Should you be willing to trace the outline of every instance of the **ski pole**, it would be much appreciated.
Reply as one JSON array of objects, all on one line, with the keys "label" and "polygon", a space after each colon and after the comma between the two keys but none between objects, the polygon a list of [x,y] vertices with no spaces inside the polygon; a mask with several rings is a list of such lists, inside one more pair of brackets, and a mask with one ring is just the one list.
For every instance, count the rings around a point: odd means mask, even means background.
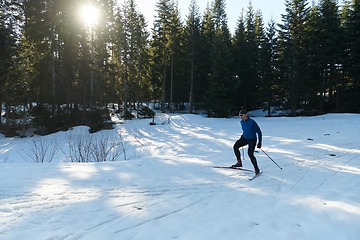
[{"label": "ski pole", "polygon": [[261,148],[260,148],[264,153],[264,154],[270,158],[282,171],[282,167],[279,166],[267,153]]},{"label": "ski pole", "polygon": [[242,147],[242,156],[243,156],[242,160],[244,161],[245,160],[244,147]]}]

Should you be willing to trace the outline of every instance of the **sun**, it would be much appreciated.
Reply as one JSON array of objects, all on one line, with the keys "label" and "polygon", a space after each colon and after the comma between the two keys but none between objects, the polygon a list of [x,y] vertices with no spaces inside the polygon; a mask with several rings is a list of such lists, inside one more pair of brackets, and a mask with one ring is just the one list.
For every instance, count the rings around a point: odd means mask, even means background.
[{"label": "sun", "polygon": [[81,13],[82,17],[85,22],[90,24],[94,23],[97,19],[98,15],[98,11],[95,7],[88,5],[90,6],[84,6],[82,9]]}]

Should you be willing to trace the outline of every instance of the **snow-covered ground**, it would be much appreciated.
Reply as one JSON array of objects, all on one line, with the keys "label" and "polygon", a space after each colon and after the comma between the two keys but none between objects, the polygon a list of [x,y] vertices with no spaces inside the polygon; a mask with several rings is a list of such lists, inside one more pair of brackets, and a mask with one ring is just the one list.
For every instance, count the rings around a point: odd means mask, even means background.
[{"label": "snow-covered ground", "polygon": [[[0,240],[14,240],[101,239],[142,240],[153,239],[160,240],[181,239],[185,240],[280,239],[292,240],[317,239],[351,240],[360,238],[360,114],[330,114],[316,117],[276,118],[255,117],[263,133],[263,148],[284,170],[280,170],[260,149],[256,154],[260,168],[265,172],[253,181],[247,179],[254,174],[242,171],[210,168],[210,166],[228,166],[236,162],[232,147],[242,132],[238,117],[227,119],[212,119],[194,115],[158,115],[159,125],[149,126],[149,120],[135,120],[117,124],[115,129],[96,133],[117,136],[120,132],[127,152],[118,161],[101,163],[72,163],[67,160],[69,134],[87,136],[87,127],[78,127],[66,133],[62,132],[43,137],[25,138],[5,138],[0,134]],[[51,163],[35,164],[24,161],[31,151],[32,144],[41,140],[46,143],[56,142],[62,150],[56,153]],[[253,169],[247,154],[244,161],[244,168]],[[170,125],[164,120],[171,116]]]}]

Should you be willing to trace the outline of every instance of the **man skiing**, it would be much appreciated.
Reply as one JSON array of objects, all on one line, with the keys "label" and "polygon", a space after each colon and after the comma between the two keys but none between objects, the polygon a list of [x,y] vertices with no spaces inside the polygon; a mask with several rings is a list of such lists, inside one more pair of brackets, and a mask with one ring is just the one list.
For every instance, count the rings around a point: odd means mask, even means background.
[{"label": "man skiing", "polygon": [[242,167],[242,165],[240,153],[239,148],[243,146],[248,145],[248,154],[254,167],[256,176],[260,172],[259,168],[257,164],[257,161],[254,155],[255,146],[257,141],[256,133],[257,133],[259,141],[258,142],[257,147],[261,149],[262,141],[262,133],[257,123],[252,119],[248,117],[247,112],[245,109],[241,109],[243,110],[240,110],[239,115],[241,119],[241,124],[243,132],[240,139],[236,141],[236,142],[233,147],[237,159],[237,163],[231,166],[232,167]]}]

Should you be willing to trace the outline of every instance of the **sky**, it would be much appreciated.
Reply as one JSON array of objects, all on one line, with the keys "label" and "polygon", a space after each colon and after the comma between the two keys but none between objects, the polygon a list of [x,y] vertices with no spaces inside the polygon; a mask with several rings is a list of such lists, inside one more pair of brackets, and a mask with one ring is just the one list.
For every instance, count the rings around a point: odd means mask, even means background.
[{"label": "sky", "polygon": [[[285,14],[285,0],[252,0],[253,9],[256,11],[259,10],[262,12],[263,18],[265,25],[266,25],[272,17],[276,22],[281,23],[281,14]],[[235,31],[237,21],[243,8],[246,13],[248,8],[250,0],[226,0],[226,11],[228,19],[228,24],[229,28],[232,33]],[[156,15],[155,4],[160,0],[136,0],[139,10],[145,17],[148,23],[148,25],[151,29],[153,26],[154,15]],[[179,6],[182,19],[184,21],[189,12],[188,8],[190,7],[191,0],[179,0]],[[198,5],[200,9],[200,13],[203,14],[206,8],[208,3],[210,4],[213,0],[197,0]],[[124,0],[119,0],[120,4],[124,2]]]}]

